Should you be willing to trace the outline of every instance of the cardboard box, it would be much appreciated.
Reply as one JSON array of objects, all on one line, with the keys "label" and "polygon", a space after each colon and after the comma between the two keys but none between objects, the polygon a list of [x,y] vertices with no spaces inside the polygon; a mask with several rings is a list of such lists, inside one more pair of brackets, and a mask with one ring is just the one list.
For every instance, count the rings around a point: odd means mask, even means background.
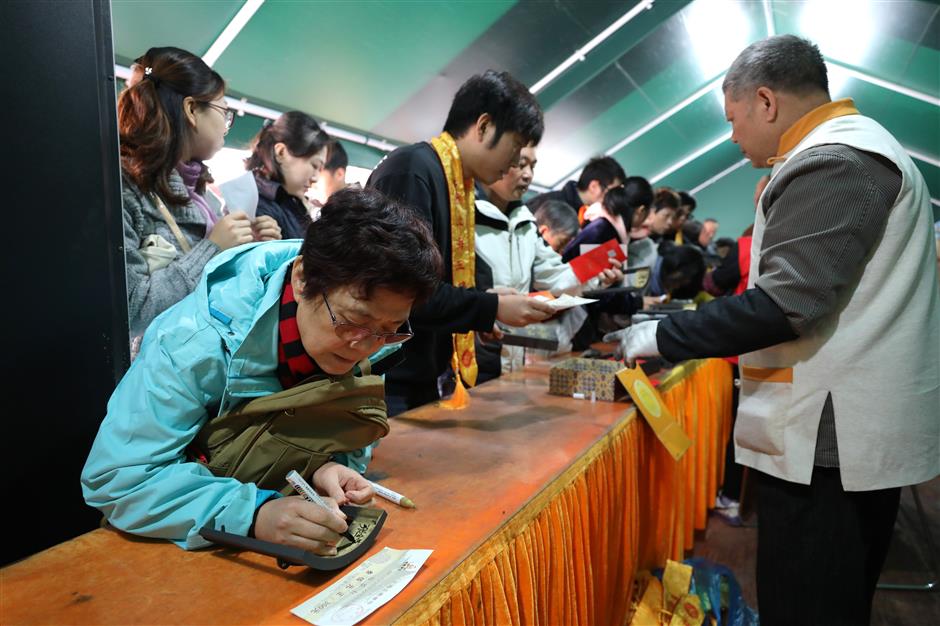
[{"label": "cardboard box", "polygon": [[570,358],[552,367],[549,373],[549,393],[556,395],[571,396],[575,394],[582,394],[585,399],[592,399],[592,393],[595,400],[616,401],[626,398],[626,392],[615,374],[624,367],[622,363],[614,361],[579,358]]}]

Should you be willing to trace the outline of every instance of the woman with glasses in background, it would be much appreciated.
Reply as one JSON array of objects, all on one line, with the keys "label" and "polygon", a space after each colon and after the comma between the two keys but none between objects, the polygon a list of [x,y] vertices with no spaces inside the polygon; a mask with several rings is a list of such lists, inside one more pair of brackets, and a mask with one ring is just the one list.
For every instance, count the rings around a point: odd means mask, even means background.
[{"label": "woman with glasses in background", "polygon": [[373,496],[370,484],[352,467],[351,455],[389,432],[382,374],[396,363],[397,348],[412,336],[408,318],[413,307],[427,300],[439,281],[443,262],[426,223],[413,211],[374,190],[346,189],[333,194],[303,241],[287,240],[236,247],[211,259],[192,297],[184,299],[155,321],[145,337],[140,353],[115,391],[81,476],[86,503],[99,509],[113,526],[133,534],[168,539],[187,549],[208,545],[198,532],[204,527],[295,546],[330,556],[347,526],[339,510],[327,511],[297,496],[286,497],[285,474],[294,469],[337,504],[365,503]]},{"label": "woman with glasses in background", "polygon": [[140,335],[157,315],[192,292],[207,262],[220,251],[255,240],[280,238],[276,223],[268,217],[252,223],[243,211],[221,216],[211,208],[205,197],[205,187],[212,179],[204,162],[220,150],[234,117],[224,98],[225,81],[196,55],[174,47],[152,48],[135,61],[126,89],[120,94],[118,105],[129,320],[132,336]]}]

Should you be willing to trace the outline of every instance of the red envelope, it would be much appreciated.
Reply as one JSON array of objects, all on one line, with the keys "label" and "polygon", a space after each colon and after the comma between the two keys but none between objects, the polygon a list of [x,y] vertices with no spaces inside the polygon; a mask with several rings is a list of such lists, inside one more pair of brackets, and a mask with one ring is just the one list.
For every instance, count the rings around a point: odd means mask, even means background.
[{"label": "red envelope", "polygon": [[596,276],[604,270],[612,267],[607,259],[613,257],[622,262],[627,260],[619,243],[616,239],[611,239],[594,249],[571,260],[569,264],[581,283],[585,282]]}]

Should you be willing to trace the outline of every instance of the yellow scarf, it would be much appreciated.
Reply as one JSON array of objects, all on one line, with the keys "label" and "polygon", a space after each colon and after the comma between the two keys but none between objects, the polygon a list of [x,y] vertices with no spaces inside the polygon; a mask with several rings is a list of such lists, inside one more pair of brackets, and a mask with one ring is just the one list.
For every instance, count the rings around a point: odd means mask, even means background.
[{"label": "yellow scarf", "polygon": [[[460,155],[455,141],[449,133],[444,132],[430,141],[442,164],[447,181],[450,204],[452,274],[452,284],[458,287],[471,288],[475,286],[475,259],[474,242],[475,212],[474,179],[464,176]],[[475,355],[474,332],[453,335],[454,352],[452,365],[455,372],[457,387],[453,399],[459,405],[450,408],[462,408],[465,404],[466,393],[461,380],[471,387],[475,384],[478,371]]]},{"label": "yellow scarf", "polygon": [[781,137],[778,144],[778,155],[770,158],[767,163],[771,166],[778,162],[786,160],[786,155],[792,150],[812,131],[826,121],[843,116],[860,114],[851,98],[846,98],[821,105],[807,113],[793,124]]}]

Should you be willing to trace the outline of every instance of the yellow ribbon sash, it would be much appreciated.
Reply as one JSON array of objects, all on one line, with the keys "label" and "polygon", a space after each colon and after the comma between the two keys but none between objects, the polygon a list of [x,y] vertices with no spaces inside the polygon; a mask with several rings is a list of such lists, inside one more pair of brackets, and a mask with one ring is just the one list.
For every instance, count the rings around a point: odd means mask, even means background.
[{"label": "yellow ribbon sash", "polygon": [[[464,177],[460,155],[455,141],[449,133],[444,132],[430,141],[442,164],[447,181],[450,204],[452,273],[452,284],[458,287],[471,288],[475,286],[475,253],[474,249],[475,203],[473,178]],[[452,365],[456,375],[457,388],[450,408],[461,408],[466,405],[466,392],[461,381],[472,387],[476,381],[478,370],[475,357],[474,332],[453,335],[454,353]]]}]

